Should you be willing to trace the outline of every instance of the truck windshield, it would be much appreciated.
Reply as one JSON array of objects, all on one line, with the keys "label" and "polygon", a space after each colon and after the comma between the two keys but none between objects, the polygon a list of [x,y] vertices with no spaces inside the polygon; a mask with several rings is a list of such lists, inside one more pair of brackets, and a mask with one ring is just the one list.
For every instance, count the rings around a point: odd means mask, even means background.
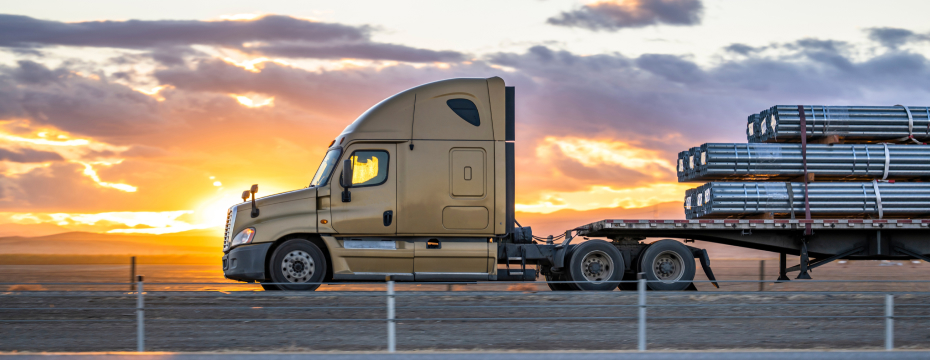
[{"label": "truck windshield", "polygon": [[331,173],[332,172],[341,153],[341,149],[334,149],[329,151],[328,151],[316,172],[310,184],[310,187],[325,185],[329,178]]}]

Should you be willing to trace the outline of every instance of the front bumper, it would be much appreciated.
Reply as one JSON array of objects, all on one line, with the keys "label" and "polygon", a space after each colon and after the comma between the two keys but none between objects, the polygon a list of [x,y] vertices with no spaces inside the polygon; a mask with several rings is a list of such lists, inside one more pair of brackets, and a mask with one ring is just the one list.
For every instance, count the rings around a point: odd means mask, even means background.
[{"label": "front bumper", "polygon": [[240,246],[233,249],[228,253],[223,256],[223,266],[224,276],[229,279],[244,281],[266,280],[265,267],[265,261],[267,253],[273,243],[262,243],[259,244]]}]

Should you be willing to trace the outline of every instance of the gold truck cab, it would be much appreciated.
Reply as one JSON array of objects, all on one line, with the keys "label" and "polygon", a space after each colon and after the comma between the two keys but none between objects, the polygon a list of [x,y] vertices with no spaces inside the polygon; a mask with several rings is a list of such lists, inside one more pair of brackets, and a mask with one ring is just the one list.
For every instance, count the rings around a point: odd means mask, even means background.
[{"label": "gold truck cab", "polygon": [[401,281],[433,281],[492,280],[497,279],[498,239],[513,232],[513,88],[507,88],[500,77],[450,79],[426,84],[398,93],[367,110],[335,138],[307,188],[260,198],[230,207],[227,218],[223,263],[225,277],[237,280],[262,282],[266,288],[315,289],[318,283],[332,281],[384,280],[387,275]]}]

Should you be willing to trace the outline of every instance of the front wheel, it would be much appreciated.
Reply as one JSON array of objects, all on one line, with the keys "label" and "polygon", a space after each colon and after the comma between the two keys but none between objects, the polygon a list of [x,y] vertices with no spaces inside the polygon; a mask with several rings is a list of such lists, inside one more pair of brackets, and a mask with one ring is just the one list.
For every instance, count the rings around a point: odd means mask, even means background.
[{"label": "front wheel", "polygon": [[650,244],[642,253],[640,257],[641,268],[647,281],[648,289],[656,290],[678,291],[687,289],[692,283],[695,275],[695,263],[693,254],[685,245],[677,241],[669,239],[663,239]]},{"label": "front wheel", "polygon": [[284,243],[276,249],[272,255],[269,267],[271,280],[278,285],[269,285],[284,290],[304,290],[311,291],[317,289],[324,278],[327,270],[327,264],[323,252],[315,245],[309,241],[302,239],[293,239]]},{"label": "front wheel", "polygon": [[600,240],[590,240],[578,245],[571,251],[568,270],[568,278],[572,281],[576,281],[572,285],[580,290],[588,291],[593,290],[608,291],[617,288],[624,272],[625,267],[622,255],[618,249],[608,242]]},{"label": "front wheel", "polygon": [[563,275],[559,275],[547,274],[545,277],[547,284],[552,291],[568,291],[573,290],[570,283],[555,283],[552,281],[565,281],[565,277]]}]

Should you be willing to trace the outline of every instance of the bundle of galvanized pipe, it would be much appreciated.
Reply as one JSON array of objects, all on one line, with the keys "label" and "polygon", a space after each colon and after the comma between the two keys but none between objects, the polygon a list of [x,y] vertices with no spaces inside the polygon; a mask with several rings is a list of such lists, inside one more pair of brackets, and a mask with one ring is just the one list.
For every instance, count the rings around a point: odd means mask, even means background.
[{"label": "bundle of galvanized pipe", "polygon": [[[810,210],[812,218],[846,217],[853,216],[869,216],[877,218],[905,218],[927,216],[930,212],[930,183],[896,183],[873,181],[871,182],[833,182],[813,183],[807,184]],[[711,182],[694,189],[687,190],[685,200],[685,210],[687,219],[702,218],[724,218],[744,216],[748,214],[761,214],[772,213],[776,217],[790,217],[793,212],[799,218],[805,218],[805,184],[801,182],[784,183],[780,182]]]},{"label": "bundle of galvanized pipe", "polygon": [[[788,143],[768,144],[708,143],[679,153],[678,182],[724,180],[790,180],[803,176],[801,145]],[[809,173],[814,173],[819,180],[854,180],[930,178],[930,146],[923,146],[888,144],[836,144],[830,145],[812,144],[807,146],[807,165]]]},{"label": "bundle of galvanized pipe", "polygon": [[[806,124],[806,135],[810,138],[821,138],[835,135],[847,142],[925,142],[930,140],[930,107],[922,106],[839,106],[803,105]],[[749,143],[770,142],[799,142],[801,137],[800,120],[800,113],[797,105],[776,105],[757,114],[751,115],[748,120],[747,137]]]}]

